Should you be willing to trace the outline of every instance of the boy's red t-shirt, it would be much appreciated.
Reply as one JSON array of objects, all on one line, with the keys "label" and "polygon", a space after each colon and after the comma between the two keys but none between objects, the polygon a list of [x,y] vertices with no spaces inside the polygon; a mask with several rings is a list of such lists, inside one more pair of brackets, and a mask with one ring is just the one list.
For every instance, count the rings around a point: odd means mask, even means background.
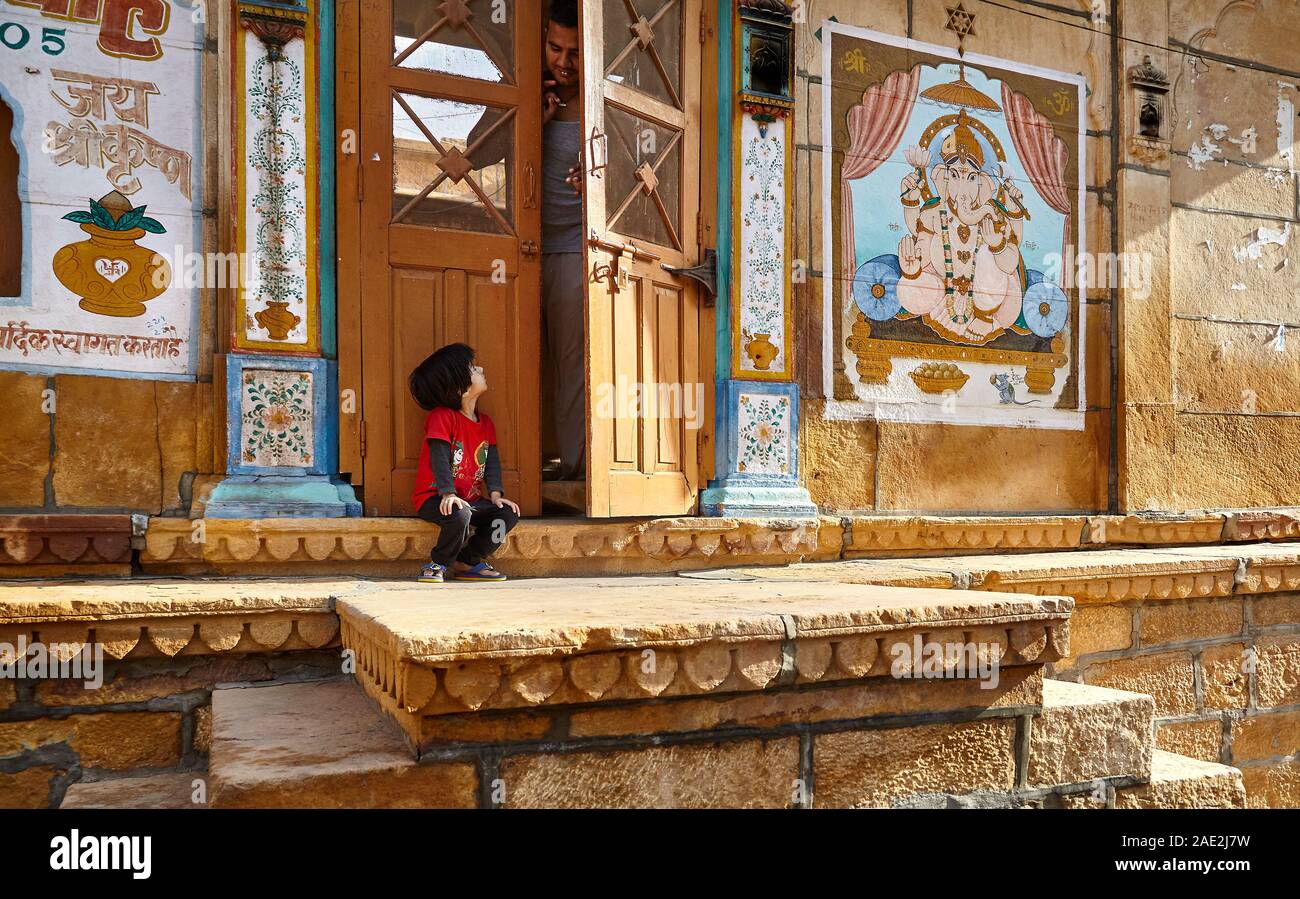
[{"label": "boy's red t-shirt", "polygon": [[418,511],[427,499],[439,493],[431,465],[429,438],[448,442],[452,450],[452,470],[456,495],[468,501],[488,497],[485,475],[489,446],[496,445],[496,434],[494,425],[489,415],[479,412],[477,422],[468,418],[459,410],[442,407],[432,410],[426,418],[425,433],[418,466],[416,483],[412,496],[413,508]]}]

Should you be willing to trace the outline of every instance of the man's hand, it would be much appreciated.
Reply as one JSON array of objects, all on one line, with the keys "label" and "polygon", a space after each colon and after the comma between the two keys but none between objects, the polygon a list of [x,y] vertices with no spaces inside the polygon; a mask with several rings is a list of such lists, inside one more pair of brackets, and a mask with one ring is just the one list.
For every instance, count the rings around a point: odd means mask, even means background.
[{"label": "man's hand", "polygon": [[442,497],[439,507],[440,513],[444,516],[448,516],[454,513],[454,511],[460,507],[469,507],[469,503],[455,494],[447,494]]},{"label": "man's hand", "polygon": [[499,492],[494,491],[491,495],[491,500],[497,508],[507,507],[511,509],[516,515],[520,515],[520,508],[516,503],[506,498]]},{"label": "man's hand", "polygon": [[557,82],[553,80],[544,80],[543,85],[544,92],[543,95],[544,106],[543,113],[543,124],[549,123],[556,115],[561,105],[561,101],[558,95],[553,89],[557,86]]},{"label": "man's hand", "polygon": [[579,166],[575,166],[570,169],[565,181],[571,186],[579,196],[583,196],[583,172]]}]

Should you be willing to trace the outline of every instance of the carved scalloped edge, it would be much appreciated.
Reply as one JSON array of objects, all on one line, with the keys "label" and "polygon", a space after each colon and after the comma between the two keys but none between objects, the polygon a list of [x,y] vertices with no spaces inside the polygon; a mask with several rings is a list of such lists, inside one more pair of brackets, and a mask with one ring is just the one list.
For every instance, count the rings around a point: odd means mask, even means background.
[{"label": "carved scalloped edge", "polygon": [[1039,520],[1029,519],[982,519],[956,520],[913,518],[899,520],[855,517],[850,519],[852,541],[845,547],[849,552],[927,550],[942,549],[1047,548],[1073,547],[1080,545],[1085,523],[1084,518]]},{"label": "carved scalloped edge", "polygon": [[1243,511],[1229,513],[1223,532],[1223,540],[1235,542],[1248,542],[1293,539],[1300,536],[1300,517],[1295,514],[1277,511]]},{"label": "carved scalloped edge", "polygon": [[55,532],[49,533],[26,529],[0,530],[0,565],[79,564],[128,564],[131,560],[130,531],[102,531],[88,530],[84,533]]},{"label": "carved scalloped edge", "polygon": [[1247,561],[1242,574],[1238,579],[1237,592],[1246,594],[1300,591],[1300,564],[1274,563],[1263,561]]},{"label": "carved scalloped edge", "polygon": [[1068,654],[1068,617],[940,629],[935,627],[781,641],[777,640],[712,641],[685,647],[645,647],[577,655],[451,660],[428,664],[398,657],[390,648],[344,620],[340,628],[343,645],[356,653],[356,675],[408,713],[428,715],[691,695],[757,691],[778,686],[891,676],[895,644],[913,645],[913,640],[983,644],[985,653],[996,653],[1002,665],[1036,665],[1058,660]]},{"label": "carved scalloped edge", "polygon": [[[821,520],[730,524],[722,528],[705,523],[695,527],[668,521],[641,522],[628,525],[595,525],[549,529],[542,526],[515,530],[495,557],[499,559],[638,558],[669,560],[688,558],[718,559],[776,554],[793,557],[814,555],[820,547]],[[165,524],[146,533],[145,565],[197,561],[219,564],[421,561],[426,559],[436,537],[436,529],[421,522],[398,520],[387,530],[372,527],[353,531],[317,530],[307,522],[300,533],[281,527],[268,531],[206,519],[207,542],[197,543],[191,540],[191,523]]]},{"label": "carved scalloped edge", "polygon": [[1055,578],[1009,581],[991,578],[975,589],[1041,595],[1068,596],[1082,602],[1114,602],[1139,599],[1179,599],[1229,596],[1234,593],[1235,566],[1234,570],[1144,575],[1102,575],[1063,579]]},{"label": "carved scalloped edge", "polygon": [[1218,543],[1223,539],[1227,515],[1215,514],[1209,516],[1174,519],[1156,519],[1137,515],[1121,516],[1089,516],[1083,539],[1085,544],[1143,544],[1148,545],[1194,543]]},{"label": "carved scalloped edge", "polygon": [[103,644],[105,656],[112,659],[224,653],[229,652],[256,652],[319,649],[338,644],[338,616],[331,612],[308,613],[294,612],[251,615],[160,616],[106,621],[86,621],[34,622],[0,625],[0,643],[14,644],[19,634],[24,635],[29,644],[37,639],[46,644]]}]

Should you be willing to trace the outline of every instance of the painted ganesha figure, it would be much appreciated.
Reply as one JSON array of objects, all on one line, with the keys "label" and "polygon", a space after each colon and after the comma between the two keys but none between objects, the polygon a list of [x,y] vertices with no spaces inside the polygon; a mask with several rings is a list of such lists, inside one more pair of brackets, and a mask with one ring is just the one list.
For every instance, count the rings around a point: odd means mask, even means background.
[{"label": "painted ganesha figure", "polygon": [[[1019,320],[1024,290],[1020,249],[1024,220],[1028,217],[1020,190],[1004,181],[992,150],[969,125],[964,109],[950,129],[931,143],[929,152],[914,146],[905,151],[906,161],[916,169],[901,181],[901,197],[908,234],[899,241],[898,254],[901,276],[897,286],[897,297],[906,313],[920,316],[938,334],[961,343],[981,345],[995,338]],[[927,197],[923,189],[927,167],[935,195]]]}]

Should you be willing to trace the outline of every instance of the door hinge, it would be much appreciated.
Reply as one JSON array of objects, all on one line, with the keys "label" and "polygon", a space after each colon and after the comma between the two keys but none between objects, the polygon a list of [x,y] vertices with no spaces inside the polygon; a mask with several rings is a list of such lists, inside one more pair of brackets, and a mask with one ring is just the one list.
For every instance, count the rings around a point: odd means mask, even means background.
[{"label": "door hinge", "polygon": [[367,455],[367,426],[365,420],[362,420],[359,429],[359,454],[362,459]]},{"label": "door hinge", "polygon": [[696,243],[702,245],[704,242],[704,224],[702,212],[697,212],[697,236]]},{"label": "door hinge", "polygon": [[699,34],[699,41],[702,45],[707,43],[708,25],[708,17],[707,10],[701,9],[700,15]]}]

